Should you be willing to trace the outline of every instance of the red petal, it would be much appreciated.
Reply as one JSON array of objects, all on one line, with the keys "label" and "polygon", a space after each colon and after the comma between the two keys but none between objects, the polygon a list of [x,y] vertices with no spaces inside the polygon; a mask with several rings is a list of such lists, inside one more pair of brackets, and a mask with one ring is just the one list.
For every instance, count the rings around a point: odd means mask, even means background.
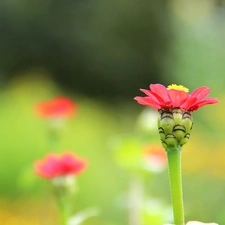
[{"label": "red petal", "polygon": [[44,162],[40,160],[38,162],[37,160],[34,164],[36,174],[44,178],[52,178],[53,176],[51,172],[52,171],[49,171],[47,164],[44,164]]},{"label": "red petal", "polygon": [[185,101],[186,102],[182,104],[181,107],[182,108],[186,110],[190,109],[195,103],[196,103],[197,99],[198,98],[189,96],[189,98]]},{"label": "red petal", "polygon": [[75,109],[75,106],[73,102],[69,99],[65,97],[58,97],[54,99],[53,98],[52,105],[55,116],[56,115],[64,117],[68,117],[72,115]]},{"label": "red petal", "polygon": [[160,84],[151,84],[150,87],[151,91],[163,99],[163,101],[168,103],[169,101],[170,103],[170,98],[168,96],[168,91],[166,87]]},{"label": "red petal", "polygon": [[42,160],[36,161],[34,167],[35,165],[35,170],[37,174],[38,175],[40,176],[48,179],[53,177],[59,175],[61,171],[60,172],[59,161],[56,155],[54,154],[49,154],[47,155],[46,156],[44,160]]},{"label": "red petal", "polygon": [[138,96],[134,98],[138,103],[143,105],[152,107],[158,110],[159,109],[162,107],[154,101],[149,97],[140,97]]},{"label": "red petal", "polygon": [[210,88],[209,88],[205,86],[201,87],[197,89],[190,94],[190,96],[198,98],[197,99],[197,101],[200,101],[206,97],[210,92]]},{"label": "red petal", "polygon": [[57,97],[47,102],[41,102],[36,105],[36,111],[39,116],[47,118],[52,117],[67,117],[72,116],[76,109],[76,105],[68,98],[64,97]]},{"label": "red petal", "polygon": [[71,152],[66,152],[68,153],[64,153],[61,157],[60,162],[62,166],[63,170],[63,174],[76,174],[76,175],[83,171],[86,168],[87,164],[86,160],[78,158],[75,154]]},{"label": "red petal", "polygon": [[79,158],[72,152],[67,152],[60,155],[50,154],[47,155],[44,160],[40,160],[35,162],[34,167],[35,165],[35,170],[37,174],[38,175],[48,179],[54,178],[54,177],[63,175],[74,174],[76,175],[83,171],[86,168],[87,164],[86,160]]},{"label": "red petal", "polygon": [[60,160],[59,157],[55,154],[48,154],[45,158],[45,167],[46,171],[48,171],[49,175],[50,173],[52,177],[55,176],[59,175],[63,172],[62,171],[60,164]]},{"label": "red petal", "polygon": [[159,96],[153,92],[149,90],[144,89],[140,89],[142,92],[149,96],[152,100],[158,104],[164,105],[165,103],[165,101]]},{"label": "red petal", "polygon": [[193,110],[197,110],[197,109],[209,104],[214,104],[219,103],[219,100],[215,98],[209,98],[205,99],[200,102],[199,102],[190,108]]},{"label": "red petal", "polygon": [[187,100],[189,96],[188,93],[184,92],[185,91],[171,89],[171,90],[168,91],[168,94],[172,103],[172,107],[181,107],[183,103]]}]

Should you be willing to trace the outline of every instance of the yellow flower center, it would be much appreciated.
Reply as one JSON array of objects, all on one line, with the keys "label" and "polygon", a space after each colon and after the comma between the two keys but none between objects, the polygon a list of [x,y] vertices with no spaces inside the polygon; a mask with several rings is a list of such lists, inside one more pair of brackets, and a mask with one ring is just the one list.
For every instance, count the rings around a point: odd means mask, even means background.
[{"label": "yellow flower center", "polygon": [[174,90],[181,90],[187,92],[189,92],[189,89],[181,85],[171,84],[173,85],[170,85],[166,88],[169,90],[173,89]]}]

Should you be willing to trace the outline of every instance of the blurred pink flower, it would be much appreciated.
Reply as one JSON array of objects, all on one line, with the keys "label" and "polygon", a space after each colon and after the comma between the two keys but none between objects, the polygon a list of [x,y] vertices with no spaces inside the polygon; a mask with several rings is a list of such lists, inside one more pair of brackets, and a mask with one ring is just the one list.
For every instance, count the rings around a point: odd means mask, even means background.
[{"label": "blurred pink flower", "polygon": [[72,152],[65,152],[61,154],[57,154],[51,153],[47,154],[43,160],[38,160],[34,162],[35,171],[37,175],[47,179],[51,179],[59,176],[76,175],[80,174],[87,166],[87,161],[84,159],[82,159],[77,156]]},{"label": "blurred pink flower", "polygon": [[73,115],[77,108],[77,107],[74,102],[70,99],[66,97],[56,97],[49,101],[46,101],[37,103],[36,107],[35,108],[36,113],[41,117],[46,118],[51,118],[60,117],[65,118],[69,117]]},{"label": "blurred pink flower", "polygon": [[186,111],[194,111],[201,107],[202,107],[208,104],[214,104],[220,102],[215,98],[206,98],[210,92],[210,88],[204,86],[197,89],[190,94],[186,93],[190,90],[180,85],[177,85],[173,84],[167,87],[167,88],[164,86],[160,84],[150,84],[150,90],[143,89],[139,89],[147,95],[146,97],[140,97],[138,96],[134,98],[138,103],[143,105],[152,107],[158,110],[162,109],[166,110],[174,108],[180,108]]},{"label": "blurred pink flower", "polygon": [[144,152],[144,156],[150,168],[157,171],[160,170],[164,169],[167,163],[166,153],[164,149],[164,148],[159,145],[149,145]]}]

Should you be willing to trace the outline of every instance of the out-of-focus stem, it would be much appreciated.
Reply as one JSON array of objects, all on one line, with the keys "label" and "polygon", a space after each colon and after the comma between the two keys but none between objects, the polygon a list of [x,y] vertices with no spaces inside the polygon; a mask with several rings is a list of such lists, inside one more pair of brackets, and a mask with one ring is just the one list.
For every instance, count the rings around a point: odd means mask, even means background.
[{"label": "out-of-focus stem", "polygon": [[137,176],[133,176],[130,178],[130,182],[129,199],[129,225],[141,225],[142,223],[141,213],[141,209],[143,202],[143,186],[141,178]]},{"label": "out-of-focus stem", "polygon": [[66,199],[58,199],[58,202],[60,211],[61,221],[61,225],[68,225],[68,221],[70,216],[70,206],[68,202],[66,201],[64,200]]},{"label": "out-of-focus stem", "polygon": [[49,144],[48,149],[54,149],[56,151],[57,148],[58,150],[58,147],[60,139],[59,130],[55,128],[49,128],[49,132],[48,136],[49,134],[48,146]]}]

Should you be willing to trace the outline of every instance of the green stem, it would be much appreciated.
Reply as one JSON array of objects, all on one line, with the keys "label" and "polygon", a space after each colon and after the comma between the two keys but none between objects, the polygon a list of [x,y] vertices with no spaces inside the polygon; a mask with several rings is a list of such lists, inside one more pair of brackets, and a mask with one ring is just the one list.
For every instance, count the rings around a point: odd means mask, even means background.
[{"label": "green stem", "polygon": [[129,203],[129,225],[141,225],[142,223],[142,219],[141,210],[143,203],[143,182],[141,177],[136,174],[135,174],[130,178]]},{"label": "green stem", "polygon": [[167,151],[167,155],[169,171],[170,184],[172,199],[174,218],[174,224],[177,225],[183,225],[185,224],[184,215],[183,201],[182,182],[181,163],[181,147],[177,147],[179,148],[168,148]]},{"label": "green stem", "polygon": [[58,129],[54,128],[50,128],[49,131],[49,144],[48,149],[50,149],[56,151],[58,148],[59,142],[60,136],[59,138],[59,133]]},{"label": "green stem", "polygon": [[70,206],[67,200],[68,199],[61,198],[57,200],[59,201],[58,202],[60,211],[61,221],[61,225],[68,225],[68,221],[70,216]]},{"label": "green stem", "polygon": [[68,225],[68,218],[69,220],[68,210],[66,206],[62,207],[61,208],[61,224],[64,225]]}]

